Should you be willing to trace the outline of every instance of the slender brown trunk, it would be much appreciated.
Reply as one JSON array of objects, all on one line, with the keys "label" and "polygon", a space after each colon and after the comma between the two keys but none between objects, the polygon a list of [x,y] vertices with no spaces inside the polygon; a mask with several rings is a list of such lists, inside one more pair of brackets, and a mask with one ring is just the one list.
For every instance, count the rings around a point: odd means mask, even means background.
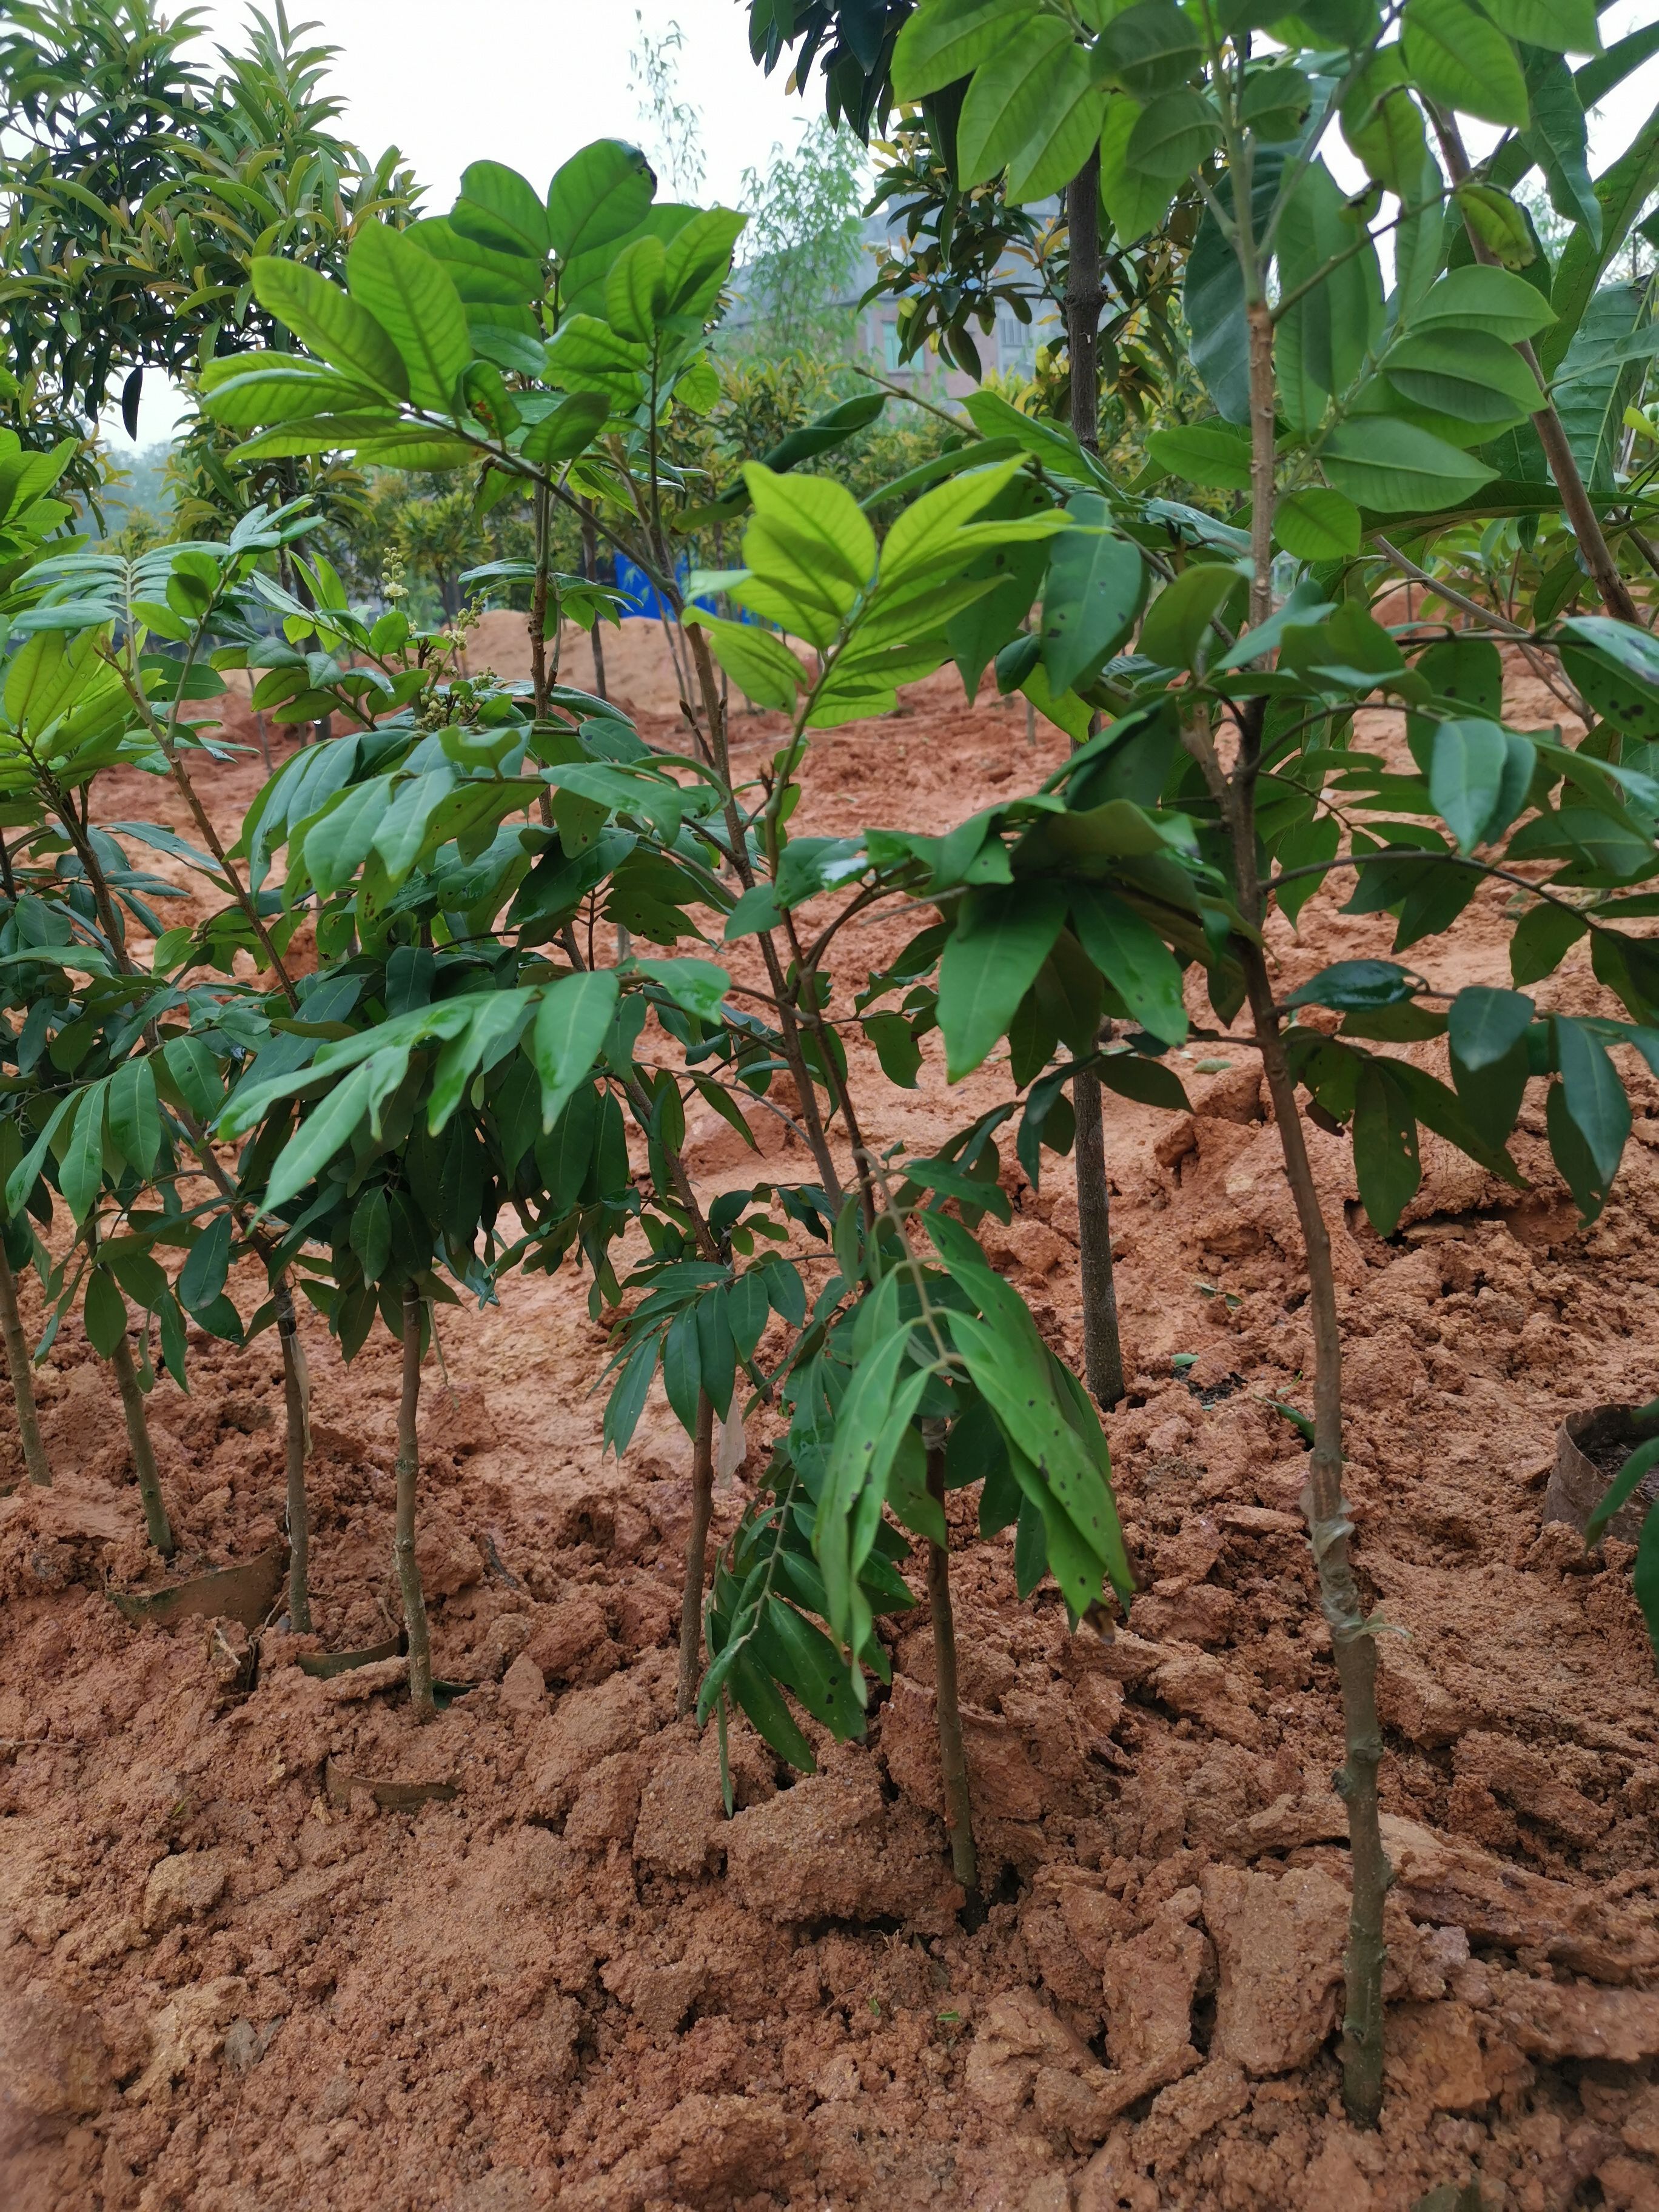
[{"label": "slender brown trunk", "polygon": [[309,1525],[306,1478],[307,1417],[305,1363],[289,1284],[285,1273],[278,1276],[273,1288],[283,1369],[285,1408],[286,1513],[289,1548],[289,1608],[291,1630],[298,1635],[312,1632],[308,1583]]},{"label": "slender brown trunk", "polygon": [[[1111,1244],[1109,1194],[1105,1163],[1102,1089],[1093,1073],[1080,1073],[1073,1082],[1085,1371],[1091,1391],[1108,1408],[1122,1400],[1125,1384]],[[1098,452],[1097,331],[1103,295],[1099,235],[1099,154],[1095,150],[1066,191],[1069,252],[1066,301],[1072,428],[1080,444],[1091,452]]]},{"label": "slender brown trunk", "polygon": [[1315,1360],[1315,1438],[1304,1504],[1316,1564],[1322,1610],[1332,1637],[1344,1717],[1345,1759],[1334,1785],[1347,1804],[1352,1882],[1343,2036],[1344,2103],[1355,2125],[1376,2126],[1382,2102],[1383,2048],[1383,1901],[1392,1875],[1380,1834],[1377,1774],[1382,1747],[1376,1702],[1376,1644],[1361,1601],[1349,1554],[1347,1512],[1341,1492],[1342,1447],[1341,1350],[1329,1239],[1311,1171],[1265,961],[1251,946],[1243,952],[1251,1012],[1306,1253]]},{"label": "slender brown trunk", "polygon": [[148,1428],[143,1394],[131,1349],[124,1333],[110,1357],[117,1377],[149,1540],[163,1559],[171,1559],[176,1547],[161,1495],[159,1475]]},{"label": "slender brown trunk", "polygon": [[[1376,1705],[1376,1647],[1360,1599],[1348,1551],[1349,1523],[1341,1491],[1343,1425],[1340,1337],[1329,1239],[1310,1165],[1260,935],[1235,939],[1290,1185],[1304,1243],[1314,1349],[1315,1437],[1304,1499],[1324,1617],[1330,1629],[1343,1710],[1346,1759],[1334,1781],[1349,1812],[1352,1889],[1342,2053],[1344,2106],[1355,2125],[1376,2127],[1382,2103],[1383,2049],[1383,1901],[1391,1875],[1380,1836],[1377,1777],[1382,1746]],[[1263,701],[1243,719],[1237,765],[1220,789],[1233,846],[1241,914],[1258,933],[1267,910],[1256,866],[1255,790],[1260,757]],[[1269,532],[1273,504],[1273,368],[1271,343],[1255,343],[1254,319],[1250,359],[1253,477],[1260,484]]]},{"label": "slender brown trunk", "polygon": [[[961,1718],[948,1547],[928,1540],[927,1585],[935,1658],[937,1709],[945,1823],[950,1841],[953,1874],[970,1900],[976,1896],[978,1883],[976,1854],[973,1833],[969,1770]],[[930,1420],[924,1425],[927,1489],[944,1513],[945,1495],[945,1423]]]},{"label": "slender brown trunk", "polygon": [[712,1514],[714,1406],[706,1393],[699,1391],[692,1473],[692,1516],[684,1562],[676,1709],[681,1717],[695,1711],[702,1670],[703,1590],[708,1534]]},{"label": "slender brown trunk", "polygon": [[1273,328],[1271,310],[1264,300],[1252,302],[1248,310],[1252,427],[1251,489],[1252,495],[1251,540],[1253,570],[1250,599],[1250,622],[1253,626],[1266,621],[1273,611],[1272,545],[1275,498],[1276,390],[1273,361]]},{"label": "slender brown trunk", "polygon": [[[590,584],[598,584],[597,536],[591,502],[582,501],[581,542],[584,574]],[[596,611],[592,625],[591,638],[595,693],[602,699],[609,700],[602,635],[602,621]]]},{"label": "slender brown trunk", "polygon": [[40,1428],[27,1345],[21,1322],[15,1279],[3,1244],[0,1243],[0,1334],[3,1334],[6,1362],[14,1393],[18,1427],[28,1481],[38,1486],[50,1486],[52,1479]]},{"label": "slender brown trunk", "polygon": [[[1531,417],[1566,516],[1607,613],[1620,620],[1640,627],[1639,614],[1590,502],[1558,411],[1547,394],[1547,382],[1531,342],[1523,340],[1516,348],[1538,380],[1543,404]],[[1462,184],[1470,174],[1470,164],[1455,118],[1431,105],[1430,109],[1453,185]],[[1465,226],[1476,261],[1498,266],[1498,257],[1484,243],[1466,216]]]},{"label": "slender brown trunk", "polygon": [[429,1629],[416,1553],[416,1503],[419,1470],[418,1418],[421,1384],[422,1302],[412,1283],[404,1292],[402,1382],[398,1425],[394,1554],[406,1630],[411,1709],[417,1724],[434,1718]]}]

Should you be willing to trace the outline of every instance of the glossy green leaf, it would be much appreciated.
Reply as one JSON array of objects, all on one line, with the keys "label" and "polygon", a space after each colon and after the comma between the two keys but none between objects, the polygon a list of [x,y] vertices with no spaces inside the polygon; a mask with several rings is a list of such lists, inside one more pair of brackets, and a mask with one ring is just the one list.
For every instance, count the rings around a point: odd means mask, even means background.
[{"label": "glossy green leaf", "polygon": [[349,376],[404,399],[410,395],[409,374],[394,339],[364,302],[353,297],[301,263],[260,256],[252,262],[252,282],[256,300],[315,354]]},{"label": "glossy green leaf", "polygon": [[1565,1107],[1583,1140],[1603,1188],[1612,1186],[1631,1129],[1631,1111],[1624,1085],[1604,1045],[1583,1023],[1564,1016],[1556,1016],[1553,1026]]},{"label": "glossy green leaf", "polygon": [[102,1185],[105,1118],[108,1085],[107,1081],[93,1084],[81,1096],[59,1162],[58,1187],[77,1224],[85,1220],[96,1201]]},{"label": "glossy green leaf", "polygon": [[1207,96],[1192,88],[1179,88],[1158,96],[1143,108],[1132,130],[1126,151],[1127,161],[1152,180],[1175,182],[1200,167],[1214,149],[1221,132],[1220,116]]},{"label": "glossy green leaf", "polygon": [[562,978],[545,991],[531,1035],[531,1055],[542,1085],[542,1127],[550,1133],[578,1090],[586,1082],[603,1045],[617,1004],[618,983],[614,969],[595,969]]},{"label": "glossy green leaf", "polygon": [[755,624],[728,622],[694,607],[687,609],[686,622],[702,628],[708,636],[717,661],[751,704],[793,714],[805,675],[799,662],[776,635]]},{"label": "glossy green leaf", "polygon": [[146,1058],[134,1058],[123,1064],[110,1079],[108,1109],[109,1133],[118,1151],[143,1176],[150,1174],[161,1147],[161,1125],[154,1073]]},{"label": "glossy green leaf", "polygon": [[1361,517],[1352,501],[1340,493],[1325,487],[1308,486],[1284,495],[1274,505],[1274,534],[1278,544],[1295,558],[1310,563],[1347,559],[1358,552],[1361,540]]},{"label": "glossy green leaf", "polygon": [[569,394],[531,428],[523,439],[520,449],[526,459],[544,468],[556,467],[586,450],[603,429],[610,410],[610,401],[605,394],[579,390]]},{"label": "glossy green leaf", "polygon": [[1055,15],[1033,15],[1021,27],[1018,37],[1001,46],[975,72],[962,107],[957,134],[957,170],[963,187],[987,182],[1020,154],[1047,119],[1064,52],[1074,45],[1069,27]]},{"label": "glossy green leaf", "polygon": [[926,0],[905,21],[894,49],[891,64],[892,96],[901,101],[918,100],[972,74],[1026,28],[1035,12],[1035,0]]},{"label": "glossy green leaf", "polygon": [[1416,1192],[1421,1178],[1416,1122],[1408,1097],[1381,1062],[1369,1060],[1359,1072],[1352,1127],[1354,1167],[1361,1199],[1369,1219],[1381,1236],[1392,1236],[1404,1209]]},{"label": "glossy green leaf", "polygon": [[1502,32],[1513,40],[1555,52],[1595,54],[1601,49],[1595,0],[1481,0],[1482,9]]},{"label": "glossy green leaf", "polygon": [[1147,441],[1148,455],[1162,468],[1194,485],[1208,489],[1248,490],[1250,486],[1250,441],[1247,428],[1217,420],[1154,430]]},{"label": "glossy green leaf", "polygon": [[352,300],[366,307],[394,342],[408,371],[408,393],[415,405],[443,414],[455,411],[459,380],[474,354],[465,315],[454,285],[443,265],[386,223],[373,222],[357,230],[348,255],[348,277]]},{"label": "glossy green leaf", "polygon": [[1094,885],[1073,884],[1069,894],[1073,927],[1085,952],[1143,1029],[1171,1047],[1185,1043],[1188,1028],[1180,967],[1158,933],[1129,906],[1112,892]]},{"label": "glossy green leaf", "polygon": [[1545,401],[1534,375],[1513,347],[1482,331],[1431,329],[1408,336],[1390,349],[1382,365],[1388,382],[1411,404],[1469,422],[1501,426],[1536,412]]},{"label": "glossy green leaf", "polygon": [[1464,0],[1407,0],[1401,21],[1401,52],[1412,81],[1427,97],[1456,111],[1492,123],[1524,130],[1530,116],[1525,82],[1513,46],[1491,20]]},{"label": "glossy green leaf", "polygon": [[1080,493],[1067,504],[1075,526],[1053,541],[1042,610],[1042,653],[1050,686],[1056,694],[1074,689],[1086,672],[1095,670],[1127,640],[1145,599],[1149,575],[1139,547],[1110,527],[1109,504],[1098,495]]},{"label": "glossy green leaf", "polygon": [[1451,830],[1461,851],[1470,852],[1484,839],[1498,810],[1507,765],[1507,736],[1499,726],[1489,720],[1472,718],[1443,722],[1434,735],[1430,772],[1431,793],[1435,807]]},{"label": "glossy green leaf", "polygon": [[635,229],[645,217],[654,193],[655,181],[645,155],[638,149],[618,139],[599,139],[582,148],[559,168],[550,185],[547,200],[548,234],[554,250],[562,262],[605,246]]},{"label": "glossy green leaf", "polygon": [[1174,195],[1170,180],[1152,177],[1129,161],[1128,148],[1141,112],[1140,103],[1126,94],[1115,93],[1108,100],[1100,140],[1101,195],[1107,218],[1120,246],[1134,246],[1164,219]]},{"label": "glossy green leaf", "polygon": [[1414,425],[1385,417],[1373,417],[1339,426],[1328,441],[1320,458],[1331,485],[1359,507],[1381,514],[1431,512],[1468,498],[1496,472],[1466,453]]},{"label": "glossy green leaf", "polygon": [[1212,623],[1222,623],[1242,605],[1247,582],[1239,570],[1226,563],[1208,563],[1186,568],[1152,600],[1141,627],[1139,651],[1159,665],[1175,668],[1194,667],[1203,647],[1206,659],[1224,649],[1227,641],[1212,629]]},{"label": "glossy green leaf", "polygon": [[500,251],[518,253],[539,261],[549,251],[552,243],[546,206],[541,197],[521,174],[503,164],[486,160],[471,163],[462,173],[459,195],[450,220],[460,234]]},{"label": "glossy green leaf", "polygon": [[1458,991],[1449,1011],[1449,1042],[1453,1054],[1470,1072],[1479,1072],[1504,1059],[1525,1034],[1535,1013],[1534,1002],[1523,994],[1486,986],[1470,986]]},{"label": "glossy green leaf", "polygon": [[87,1280],[82,1316],[88,1336],[94,1350],[105,1359],[112,1357],[126,1335],[129,1316],[125,1299],[110,1273],[101,1267],[93,1268]]},{"label": "glossy green leaf", "polygon": [[962,901],[953,933],[942,955],[939,974],[939,1020],[946,1047],[947,1079],[955,1082],[981,1063],[1004,1033],[1053,946],[1065,920],[1066,902],[1065,890],[1053,884],[1024,884],[969,892]]},{"label": "glossy green leaf", "polygon": [[192,1314],[209,1306],[224,1292],[235,1224],[228,1212],[216,1215],[204,1228],[187,1255],[178,1276],[177,1294],[180,1302]]},{"label": "glossy green leaf", "polygon": [[1448,271],[1433,284],[1410,317],[1413,333],[1440,324],[1484,334],[1513,344],[1537,336],[1557,319],[1548,301],[1527,280],[1508,270],[1474,263]]}]

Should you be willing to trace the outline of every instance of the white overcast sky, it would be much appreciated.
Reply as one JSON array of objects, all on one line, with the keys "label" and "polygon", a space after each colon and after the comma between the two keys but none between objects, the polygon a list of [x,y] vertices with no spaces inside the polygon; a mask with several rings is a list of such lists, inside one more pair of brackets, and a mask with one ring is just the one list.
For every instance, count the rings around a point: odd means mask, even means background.
[{"label": "white overcast sky", "polygon": [[[677,22],[685,37],[677,58],[680,96],[701,111],[707,173],[701,198],[738,205],[744,170],[764,164],[774,144],[792,145],[804,121],[823,111],[817,73],[805,100],[785,91],[787,64],[767,78],[749,58],[746,7],[735,0],[289,0],[291,20],[316,21],[315,38],[338,48],[331,81],[349,104],[341,128],[372,157],[395,143],[426,186],[428,212],[446,210],[467,163],[485,156],[510,164],[542,187],[562,160],[595,137],[620,136],[649,146],[629,73],[629,55],[638,40],[637,9],[653,40]],[[1592,171],[1599,170],[1622,149],[1659,95],[1659,65],[1650,64],[1592,120]],[[178,411],[173,396],[155,377],[147,378],[138,445],[167,437]],[[1650,19],[1654,0],[1617,0],[1601,17],[1607,43]],[[229,41],[245,8],[213,0],[204,11],[218,41]],[[115,454],[132,451],[117,416],[107,427]]]}]

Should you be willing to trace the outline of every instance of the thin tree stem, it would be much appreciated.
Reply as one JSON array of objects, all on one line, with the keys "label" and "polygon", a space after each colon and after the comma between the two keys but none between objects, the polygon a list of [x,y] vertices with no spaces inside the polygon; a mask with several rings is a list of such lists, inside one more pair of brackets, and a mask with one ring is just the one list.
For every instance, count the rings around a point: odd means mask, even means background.
[{"label": "thin tree stem", "polygon": [[172,1559],[176,1547],[161,1492],[159,1474],[148,1429],[143,1396],[129,1343],[124,1332],[111,1355],[111,1363],[116,1376],[149,1542],[163,1559]]},{"label": "thin tree stem", "polygon": [[[1567,520],[1579,544],[1586,565],[1609,616],[1638,627],[1640,617],[1594,509],[1533,346],[1523,339],[1516,349],[1539,381],[1540,405],[1531,416]],[[1470,175],[1470,164],[1455,118],[1432,103],[1427,104],[1454,187],[1464,182]],[[1465,226],[1476,261],[1498,266],[1499,258],[1484,242],[1465,212]]]},{"label": "thin tree stem", "polygon": [[419,1469],[418,1418],[421,1385],[422,1301],[412,1282],[404,1290],[402,1380],[398,1425],[394,1554],[409,1646],[408,1659],[411,1706],[415,1721],[422,1725],[434,1719],[429,1627],[416,1553],[416,1506]]},{"label": "thin tree stem", "polygon": [[[968,1763],[960,1712],[957,1651],[951,1590],[949,1547],[928,1539],[927,1586],[935,1656],[936,1695],[945,1824],[950,1841],[953,1874],[970,1900],[977,1896],[978,1879]],[[945,1493],[945,1423],[930,1420],[924,1425],[927,1488],[944,1515]]]},{"label": "thin tree stem", "polygon": [[1272,546],[1275,496],[1274,477],[1276,394],[1273,366],[1273,326],[1272,313],[1266,301],[1255,301],[1248,310],[1252,422],[1252,507],[1251,536],[1253,569],[1250,599],[1250,622],[1253,626],[1266,621],[1273,611]]},{"label": "thin tree stem", "polygon": [[703,1590],[708,1534],[712,1516],[714,1407],[707,1394],[699,1390],[692,1472],[692,1517],[685,1555],[679,1644],[676,1711],[682,1717],[695,1711],[702,1670]]},{"label": "thin tree stem", "polygon": [[544,722],[548,712],[550,685],[544,633],[548,591],[550,501],[546,486],[538,484],[533,498],[535,539],[535,571],[528,621],[532,664],[534,720]]},{"label": "thin tree stem", "polygon": [[[1091,1072],[1079,1072],[1073,1081],[1080,1273],[1085,1371],[1091,1389],[1100,1403],[1109,1407],[1123,1398],[1125,1385],[1111,1243],[1109,1195],[1106,1169],[1101,1085]],[[1073,431],[1085,450],[1098,453],[1097,331],[1103,296],[1099,236],[1099,153],[1095,149],[1073,179],[1066,192],[1069,253],[1066,306],[1071,377],[1071,418]]]},{"label": "thin tree stem", "polygon": [[273,1286],[283,1370],[286,1430],[285,1445],[286,1510],[289,1548],[289,1607],[291,1631],[299,1635],[312,1631],[308,1583],[309,1522],[306,1483],[307,1392],[303,1348],[300,1342],[293,1298],[286,1273],[280,1273]]},{"label": "thin tree stem", "polygon": [[[580,531],[584,574],[590,584],[598,582],[597,536],[591,502],[584,501]],[[596,695],[603,700],[609,700],[602,634],[602,620],[596,611],[590,633]]]},{"label": "thin tree stem", "polygon": [[14,1395],[18,1427],[28,1481],[37,1486],[50,1486],[52,1479],[40,1428],[27,1345],[21,1322],[15,1280],[3,1244],[0,1243],[0,1334],[3,1334],[6,1360]]},{"label": "thin tree stem", "polygon": [[1079,1211],[1081,1285],[1083,1292],[1085,1376],[1097,1402],[1109,1409],[1123,1400],[1126,1385],[1111,1246],[1109,1178],[1105,1162],[1102,1085],[1092,1070],[1079,1070],[1073,1081]]},{"label": "thin tree stem", "polygon": [[[1335,1783],[1349,1809],[1352,1890],[1342,2061],[1344,2105],[1354,2124],[1375,2128],[1381,2111],[1383,2057],[1382,1909],[1390,1874],[1380,1837],[1376,1779],[1381,1747],[1375,1696],[1376,1644],[1362,1608],[1348,1551],[1349,1524],[1341,1492],[1343,1422],[1340,1337],[1329,1237],[1314,1179],[1261,938],[1267,903],[1258,872],[1255,802],[1266,701],[1252,701],[1241,719],[1238,754],[1231,775],[1223,775],[1206,732],[1200,750],[1231,832],[1240,914],[1250,930],[1235,939],[1285,1167],[1304,1245],[1314,1346],[1315,1437],[1304,1500],[1323,1613],[1332,1636],[1344,1718],[1345,1762]],[[1274,371],[1271,343],[1256,344],[1254,315],[1249,362],[1253,484],[1257,493],[1252,527],[1270,546],[1273,503]],[[1253,619],[1271,611],[1271,579],[1259,567],[1253,592]],[[1248,278],[1254,243],[1247,239],[1241,254]]]}]

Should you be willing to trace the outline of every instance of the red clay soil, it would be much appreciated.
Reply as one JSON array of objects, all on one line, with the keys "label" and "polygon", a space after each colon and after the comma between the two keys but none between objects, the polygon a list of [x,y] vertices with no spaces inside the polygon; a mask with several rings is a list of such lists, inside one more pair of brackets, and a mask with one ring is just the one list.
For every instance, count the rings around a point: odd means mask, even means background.
[{"label": "red clay soil", "polygon": [[[966,1933],[944,1846],[925,1606],[893,1626],[896,1678],[861,1747],[823,1746],[819,1774],[792,1778],[743,1727],[732,1732],[739,1811],[723,1819],[714,1739],[671,1718],[678,1561],[690,1507],[687,1442],[657,1399],[621,1465],[601,1457],[596,1380],[607,1348],[574,1273],[505,1282],[499,1308],[447,1312],[427,1379],[421,1551],[441,1674],[482,1684],[416,1731],[393,1662],[323,1682],[292,1663],[306,1644],[270,1629],[253,1658],[234,1625],[131,1627],[105,1591],[152,1581],[114,1389],[75,1327],[58,1338],[39,1382],[57,1487],[0,1501],[0,2100],[7,2205],[35,2212],[698,2212],[875,2206],[1006,2212],[1405,2212],[1442,2185],[1476,2183],[1486,2212],[1659,2207],[1659,1725],[1626,1545],[1596,1555],[1540,1516],[1558,1423],[1576,1407],[1659,1391],[1651,1319],[1659,1268],[1659,1087],[1641,1073],[1626,1175],[1601,1224],[1580,1233],[1528,1099],[1516,1148],[1532,1188],[1516,1194],[1425,1137],[1425,1188],[1390,1243],[1362,1222],[1346,1142],[1310,1131],[1336,1243],[1347,1352],[1349,1480],[1362,1577],[1384,1608],[1382,1788],[1391,1856],[1389,2099],[1376,2135],[1344,2123],[1334,2054],[1346,1893],[1336,1690],[1300,1521],[1301,1445],[1269,1398],[1309,1400],[1298,1239],[1249,1050],[1198,1042],[1180,1060],[1196,1112],[1178,1121],[1111,1100],[1109,1144],[1132,1394],[1108,1428],[1141,1594],[1115,1641],[1069,1634],[1057,1594],[1017,1604],[1011,1552],[955,1513],[957,1615],[988,1920]],[[873,822],[937,830],[1056,764],[1063,741],[935,678],[896,715],[817,739],[801,818],[828,830]],[[277,1542],[283,1481],[279,1357],[270,1334],[245,1353],[193,1337],[191,1395],[163,1380],[149,1404],[184,1571],[245,1559]],[[313,1315],[314,1604],[325,1648],[362,1647],[389,1633],[396,1348],[379,1334],[347,1372]],[[1079,1358],[1075,1197],[1063,1162],[988,1240],[1055,1344]],[[1001,1093],[1006,1068],[950,1091],[931,1055],[915,1092],[893,1091],[854,1053],[878,1141],[932,1142]],[[1334,957],[1387,951],[1389,923],[1339,915],[1340,888],[1273,938],[1286,986]],[[1498,896],[1487,895],[1434,981],[1505,981]],[[710,1114],[690,1138],[704,1190],[755,1178],[736,1137]],[[453,1783],[447,1800],[383,1810],[367,1781]],[[258,763],[210,773],[212,805],[228,820],[254,789]],[[177,819],[166,789],[134,775],[111,814]],[[860,969],[916,927],[909,915],[848,933]],[[727,1528],[764,1462],[758,1419],[745,1471],[716,1504]],[[803,1170],[778,1121],[756,1112],[772,1172]],[[1593,988],[1577,951],[1540,1000]],[[5,1423],[0,1478],[21,1484],[21,1451]],[[1513,704],[1542,723],[1551,702],[1521,686]],[[756,759],[774,723],[738,719]]]}]

